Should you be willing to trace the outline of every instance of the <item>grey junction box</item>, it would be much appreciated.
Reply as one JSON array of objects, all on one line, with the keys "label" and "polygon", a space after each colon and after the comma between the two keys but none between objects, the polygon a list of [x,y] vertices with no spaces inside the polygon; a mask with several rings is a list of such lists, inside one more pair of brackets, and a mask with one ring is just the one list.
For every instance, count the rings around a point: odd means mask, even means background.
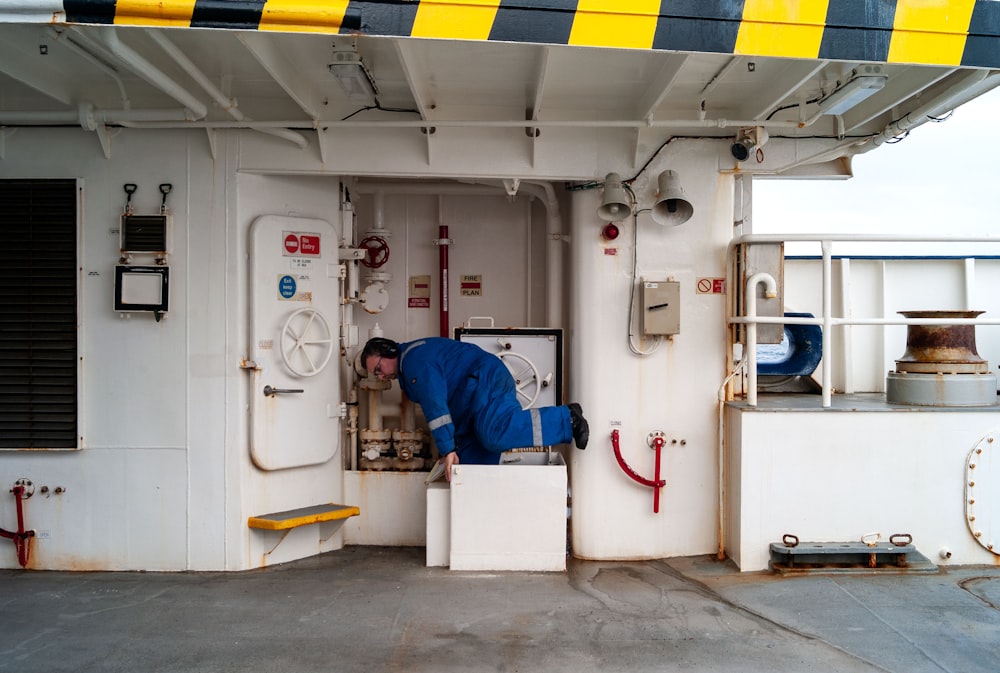
[{"label": "grey junction box", "polygon": [[643,336],[662,335],[674,335],[680,333],[680,282],[663,280],[641,279],[642,322],[641,327]]}]

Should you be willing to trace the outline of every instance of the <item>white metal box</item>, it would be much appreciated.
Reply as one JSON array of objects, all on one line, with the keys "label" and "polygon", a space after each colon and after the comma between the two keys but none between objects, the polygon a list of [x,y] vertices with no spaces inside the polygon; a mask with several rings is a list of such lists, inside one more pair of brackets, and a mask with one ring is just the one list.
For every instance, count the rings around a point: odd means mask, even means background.
[{"label": "white metal box", "polygon": [[501,570],[562,571],[566,570],[567,526],[567,472],[565,462],[559,453],[505,453],[505,460],[517,461],[497,466],[457,465],[451,483],[450,569],[455,570]]}]

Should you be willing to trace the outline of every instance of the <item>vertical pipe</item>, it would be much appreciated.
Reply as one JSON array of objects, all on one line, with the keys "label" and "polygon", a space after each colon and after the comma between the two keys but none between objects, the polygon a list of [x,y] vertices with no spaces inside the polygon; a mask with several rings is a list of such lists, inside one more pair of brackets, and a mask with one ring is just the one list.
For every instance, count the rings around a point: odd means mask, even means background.
[{"label": "vertical pipe", "polygon": [[747,282],[745,298],[747,316],[750,320],[747,324],[746,348],[747,370],[747,401],[749,406],[755,407],[757,403],[757,367],[756,356],[757,334],[757,286],[761,283],[765,283],[765,297],[770,298],[777,297],[777,287],[775,279],[769,274],[760,272],[753,275]]},{"label": "vertical pipe", "polygon": [[383,430],[383,415],[380,406],[380,401],[379,397],[381,390],[374,388],[368,388],[368,430]]},{"label": "vertical pipe", "polygon": [[384,191],[380,189],[374,191],[374,205],[373,230],[381,232],[384,228]]},{"label": "vertical pipe", "polygon": [[976,303],[975,290],[975,281],[976,277],[975,270],[975,259],[971,257],[964,259],[964,309],[967,311],[975,310],[974,305]]},{"label": "vertical pipe", "polygon": [[[878,315],[886,318],[886,299],[888,291],[887,282],[887,269],[885,259],[878,262],[879,283],[878,305]],[[879,345],[877,365],[877,371],[882,372],[887,371],[887,360],[890,356],[887,350],[886,328],[882,327],[877,334]]]},{"label": "vertical pipe", "polygon": [[[750,407],[757,407],[757,363],[756,358],[757,336],[757,325],[755,321],[746,324],[746,345],[747,371],[746,375],[747,383],[747,402]],[[747,297],[747,317],[756,318],[756,299],[755,294],[756,288],[751,285]]]},{"label": "vertical pipe", "polygon": [[832,312],[832,241],[827,239],[821,242],[823,261],[823,295],[822,299],[823,307],[823,323],[822,356],[823,371],[822,378],[822,407],[827,408],[831,407],[832,373],[831,356],[832,348],[830,343],[833,323]]},{"label": "vertical pipe", "polygon": [[[657,437],[654,442],[655,456],[654,479],[655,482],[660,482],[661,462],[661,450],[664,442],[662,437]],[[659,511],[659,503],[661,486],[657,485],[654,488],[653,512],[658,513]]]},{"label": "vertical pipe", "polygon": [[[349,386],[349,403],[348,434],[349,462],[345,467],[353,471],[358,470],[358,449],[359,445],[358,440],[358,398],[356,385],[353,384]],[[353,366],[350,371],[353,373]]]},{"label": "vertical pipe", "polygon": [[416,427],[414,405],[404,393],[401,396],[401,406],[400,419],[401,429],[406,432],[410,432],[414,431]]},{"label": "vertical pipe", "polygon": [[440,224],[438,245],[439,251],[440,283],[440,336],[445,337],[449,337],[449,306],[448,302],[449,292],[449,283],[448,274],[449,270],[448,253],[448,227]]},{"label": "vertical pipe", "polygon": [[[845,393],[853,394],[855,390],[853,362],[853,343],[854,329],[852,325],[842,325],[841,352],[838,357],[843,378],[843,388]],[[845,257],[839,260],[840,276],[840,302],[839,315],[849,317],[853,317],[853,302],[851,284],[851,260]]]}]

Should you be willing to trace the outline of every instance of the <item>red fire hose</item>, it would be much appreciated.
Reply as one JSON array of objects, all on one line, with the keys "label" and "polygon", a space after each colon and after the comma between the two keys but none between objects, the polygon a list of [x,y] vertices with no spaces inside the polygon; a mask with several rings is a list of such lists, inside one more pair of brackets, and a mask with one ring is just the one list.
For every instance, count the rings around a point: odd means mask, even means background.
[{"label": "red fire hose", "polygon": [[654,479],[648,479],[641,476],[628,465],[622,456],[619,444],[619,433],[616,428],[611,435],[611,439],[616,459],[624,472],[636,482],[654,489],[653,513],[658,513],[660,489],[667,484],[665,480],[660,479],[661,457],[661,452],[664,442],[664,438],[658,435],[653,439],[655,454],[655,468]]},{"label": "red fire hose", "polygon": [[17,522],[18,527],[17,532],[11,532],[0,528],[0,537],[13,540],[16,550],[18,561],[22,567],[26,567],[28,563],[30,555],[30,541],[35,535],[35,530],[24,530],[24,524],[23,507],[22,502],[25,489],[23,485],[15,485],[11,490],[14,496],[16,502]]}]

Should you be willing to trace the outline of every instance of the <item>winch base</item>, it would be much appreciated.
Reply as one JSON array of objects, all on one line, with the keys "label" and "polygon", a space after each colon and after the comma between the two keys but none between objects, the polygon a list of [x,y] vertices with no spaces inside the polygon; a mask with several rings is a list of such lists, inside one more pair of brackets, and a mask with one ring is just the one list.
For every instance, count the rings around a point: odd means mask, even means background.
[{"label": "winch base", "polygon": [[891,404],[946,407],[968,407],[991,406],[997,404],[997,377],[992,374],[941,374],[888,372],[886,384],[886,401]]}]

